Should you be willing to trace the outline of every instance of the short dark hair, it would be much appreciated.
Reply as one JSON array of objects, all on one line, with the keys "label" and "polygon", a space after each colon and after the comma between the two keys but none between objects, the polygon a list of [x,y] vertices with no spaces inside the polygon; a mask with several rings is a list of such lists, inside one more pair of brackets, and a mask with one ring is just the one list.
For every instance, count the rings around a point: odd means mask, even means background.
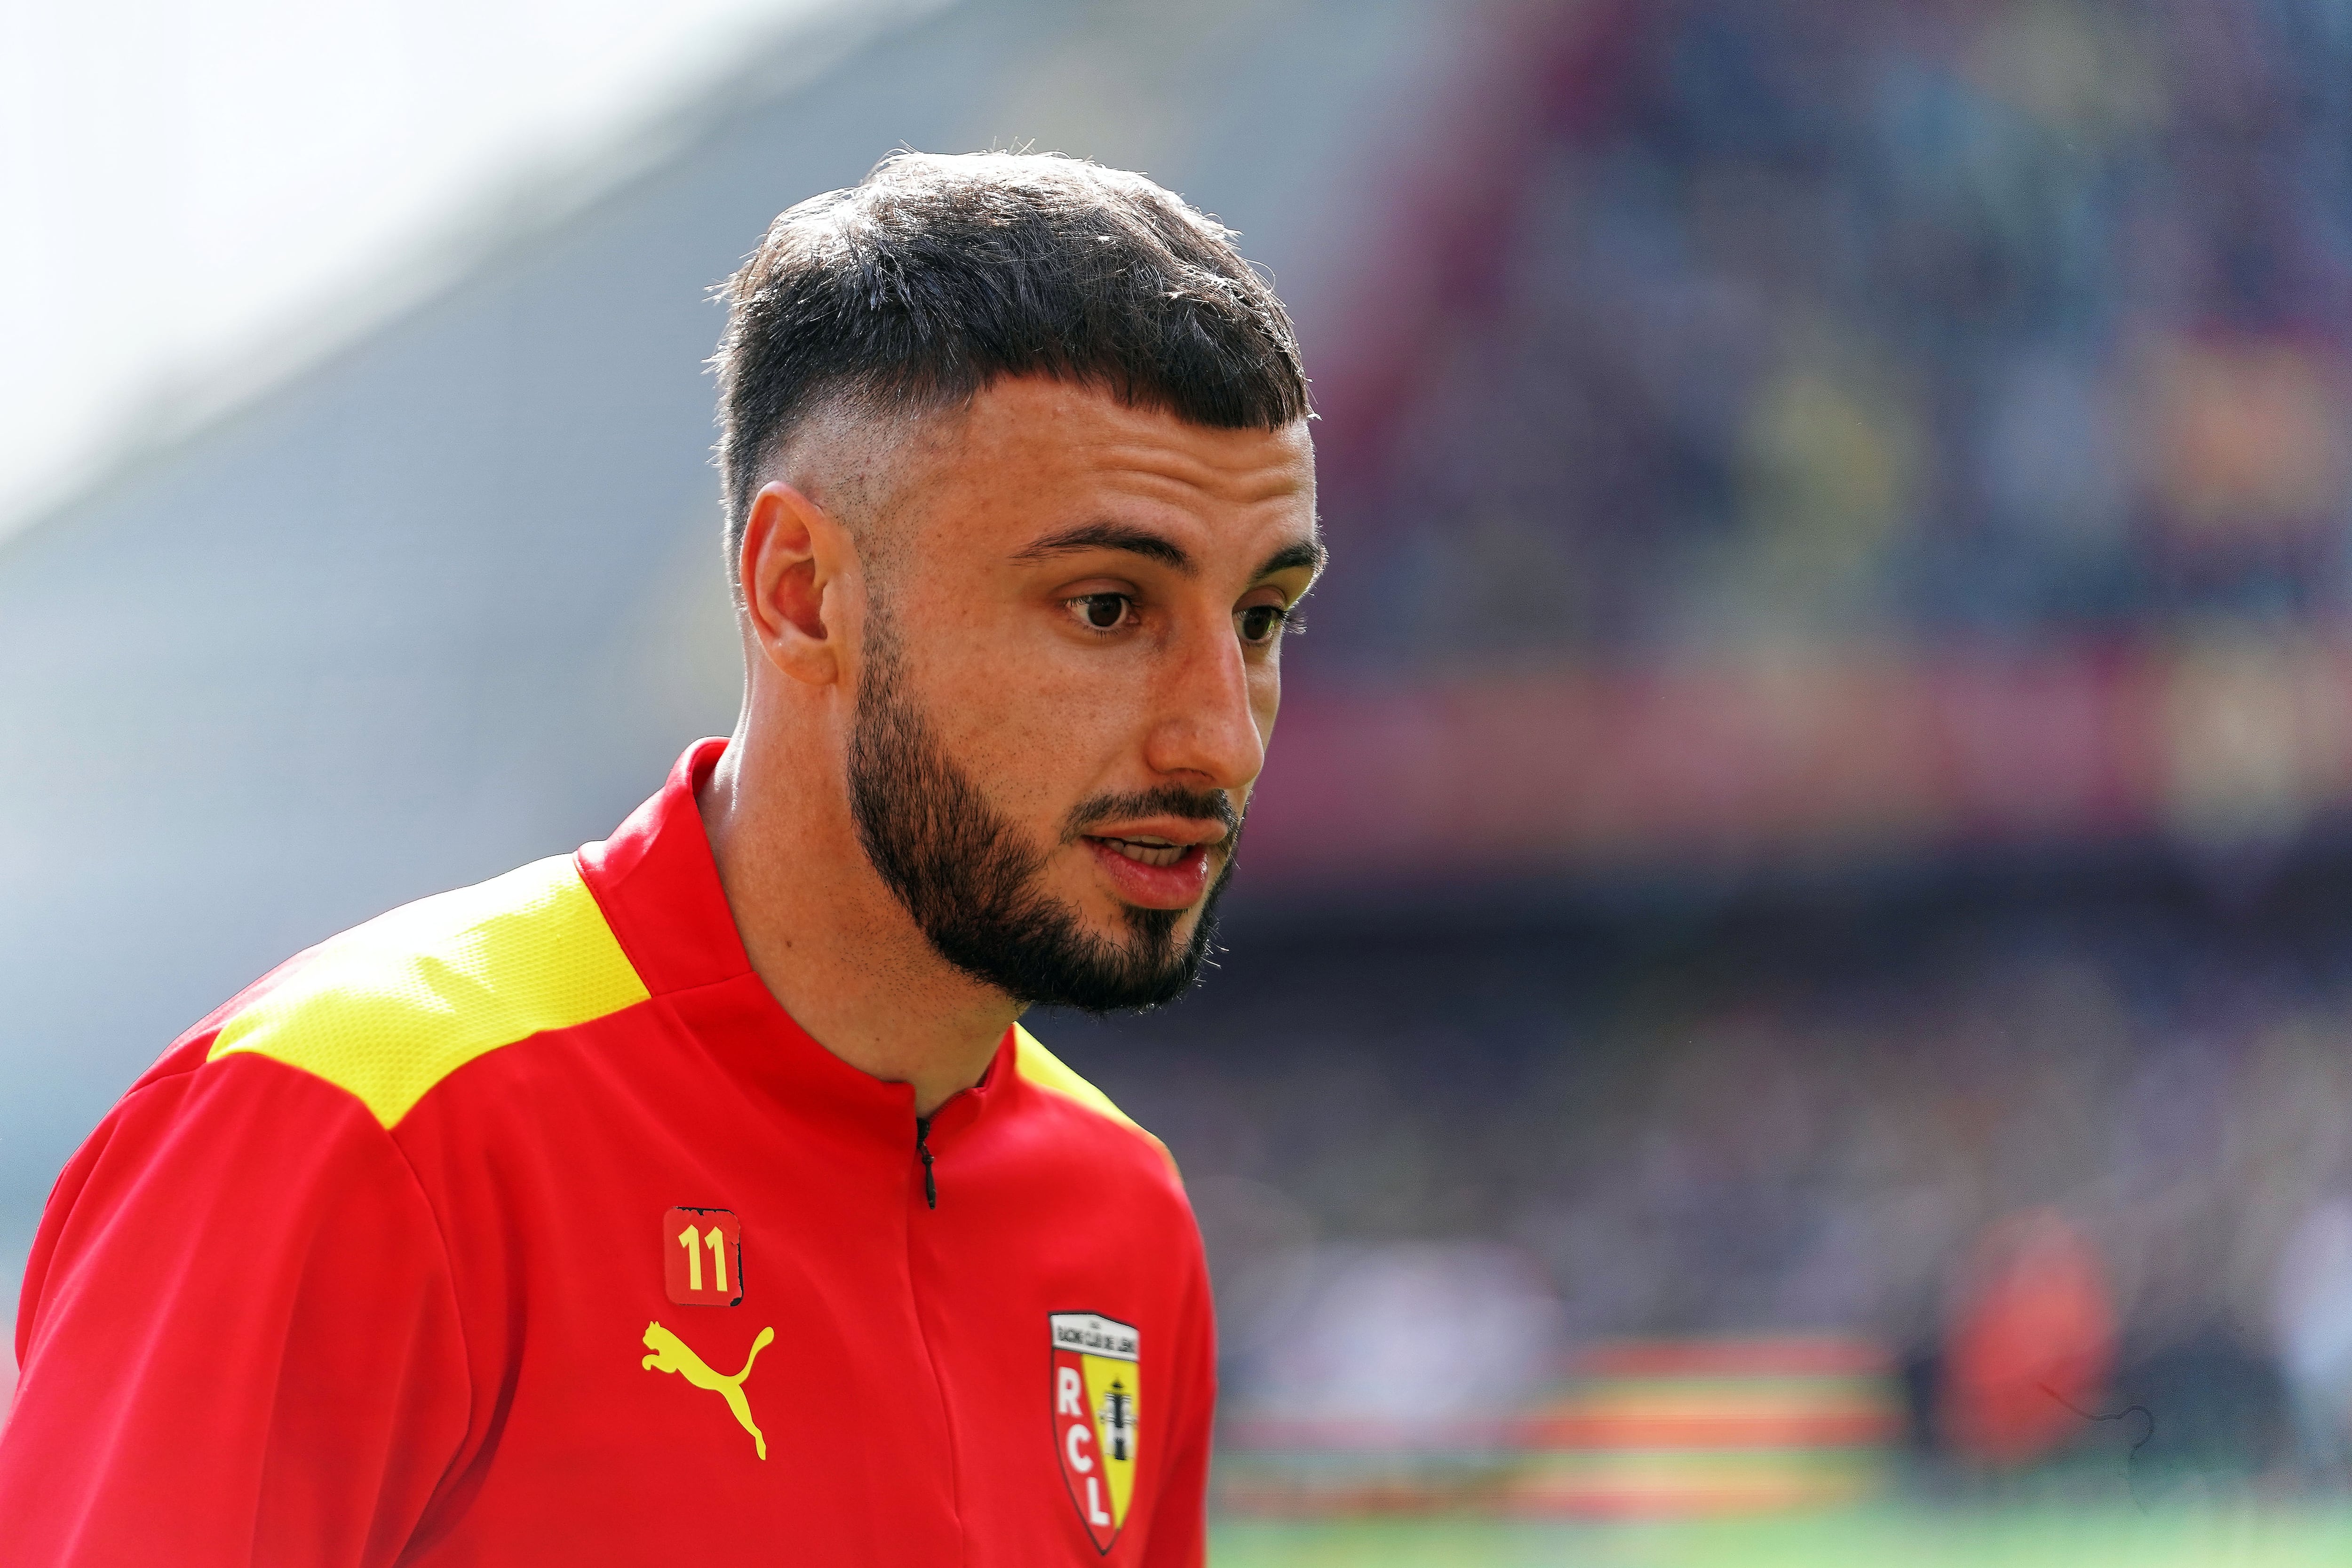
[{"label": "short dark hair", "polygon": [[1056,154],[989,153],[948,156],[903,152],[885,159],[856,186],[808,199],[777,216],[758,249],[723,288],[729,320],[712,363],[719,381],[720,463],[730,574],[761,468],[781,440],[814,412],[844,404],[880,416],[924,413],[968,402],[1001,377],[1034,374],[1098,386],[1135,406],[1154,407],[1205,427],[1276,429],[1310,415],[1308,391],[1293,326],[1272,288],[1233,247],[1233,232],[1143,176]]}]

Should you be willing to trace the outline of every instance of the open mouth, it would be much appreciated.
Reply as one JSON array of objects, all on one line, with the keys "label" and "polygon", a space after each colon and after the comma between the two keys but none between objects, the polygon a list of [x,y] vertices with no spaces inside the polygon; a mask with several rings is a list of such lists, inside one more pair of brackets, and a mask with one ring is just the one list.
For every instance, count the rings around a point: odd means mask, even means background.
[{"label": "open mouth", "polygon": [[1145,837],[1129,838],[1105,836],[1091,836],[1096,842],[1110,847],[1127,858],[1146,866],[1163,867],[1173,866],[1191,850],[1201,847],[1177,844],[1165,840]]},{"label": "open mouth", "polygon": [[1083,842],[1108,879],[1108,888],[1118,900],[1136,909],[1175,910],[1196,905],[1206,891],[1227,841],[1222,837],[1202,840],[1206,825],[1168,823],[1163,833],[1137,831],[1083,835]]}]

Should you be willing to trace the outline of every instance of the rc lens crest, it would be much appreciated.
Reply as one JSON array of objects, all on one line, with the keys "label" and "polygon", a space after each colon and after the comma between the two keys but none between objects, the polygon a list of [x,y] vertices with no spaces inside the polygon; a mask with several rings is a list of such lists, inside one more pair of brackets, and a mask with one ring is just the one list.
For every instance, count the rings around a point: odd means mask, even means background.
[{"label": "rc lens crest", "polygon": [[1139,1334],[1133,1326],[1091,1313],[1051,1314],[1053,1428],[1059,1461],[1074,1503],[1098,1552],[1108,1552],[1122,1528],[1132,1500],[1139,1427]]}]

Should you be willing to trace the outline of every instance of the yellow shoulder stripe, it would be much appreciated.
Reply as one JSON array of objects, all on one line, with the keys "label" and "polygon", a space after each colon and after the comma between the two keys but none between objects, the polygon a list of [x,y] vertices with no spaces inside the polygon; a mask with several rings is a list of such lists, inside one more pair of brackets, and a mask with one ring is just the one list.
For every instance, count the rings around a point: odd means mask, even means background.
[{"label": "yellow shoulder stripe", "polygon": [[568,856],[541,860],[479,885],[421,900],[330,940],[284,983],[222,1026],[207,1059],[248,1050],[325,1078],[361,1099],[383,1126],[392,1128],[441,1079],[481,1055],[541,1032],[573,1026],[646,1000],[648,994]]},{"label": "yellow shoulder stripe", "polygon": [[1024,1028],[1016,1023],[1016,1067],[1021,1078],[1035,1086],[1063,1097],[1129,1129],[1150,1142],[1174,1169],[1174,1161],[1162,1142],[1121,1110],[1107,1095],[1056,1058]]}]

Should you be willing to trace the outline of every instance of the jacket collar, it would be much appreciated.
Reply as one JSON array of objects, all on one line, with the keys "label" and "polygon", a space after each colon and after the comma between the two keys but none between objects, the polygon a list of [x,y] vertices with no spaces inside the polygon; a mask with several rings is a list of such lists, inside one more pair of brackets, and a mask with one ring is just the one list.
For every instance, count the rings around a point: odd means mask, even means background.
[{"label": "jacket collar", "polygon": [[[637,808],[608,838],[578,850],[576,863],[616,938],[654,999],[671,998],[675,1011],[716,1054],[790,1104],[856,1117],[885,1116],[895,1129],[912,1120],[912,1087],[882,1081],[840,1059],[808,1035],[770,994],[751,965],[721,884],[696,798],[729,742],[717,737],[697,742],[680,756],[661,790]],[[932,1121],[934,1138],[969,1123],[983,1110],[991,1087],[1013,1081],[1016,1031],[1009,1028],[979,1087],[953,1096]]]}]

